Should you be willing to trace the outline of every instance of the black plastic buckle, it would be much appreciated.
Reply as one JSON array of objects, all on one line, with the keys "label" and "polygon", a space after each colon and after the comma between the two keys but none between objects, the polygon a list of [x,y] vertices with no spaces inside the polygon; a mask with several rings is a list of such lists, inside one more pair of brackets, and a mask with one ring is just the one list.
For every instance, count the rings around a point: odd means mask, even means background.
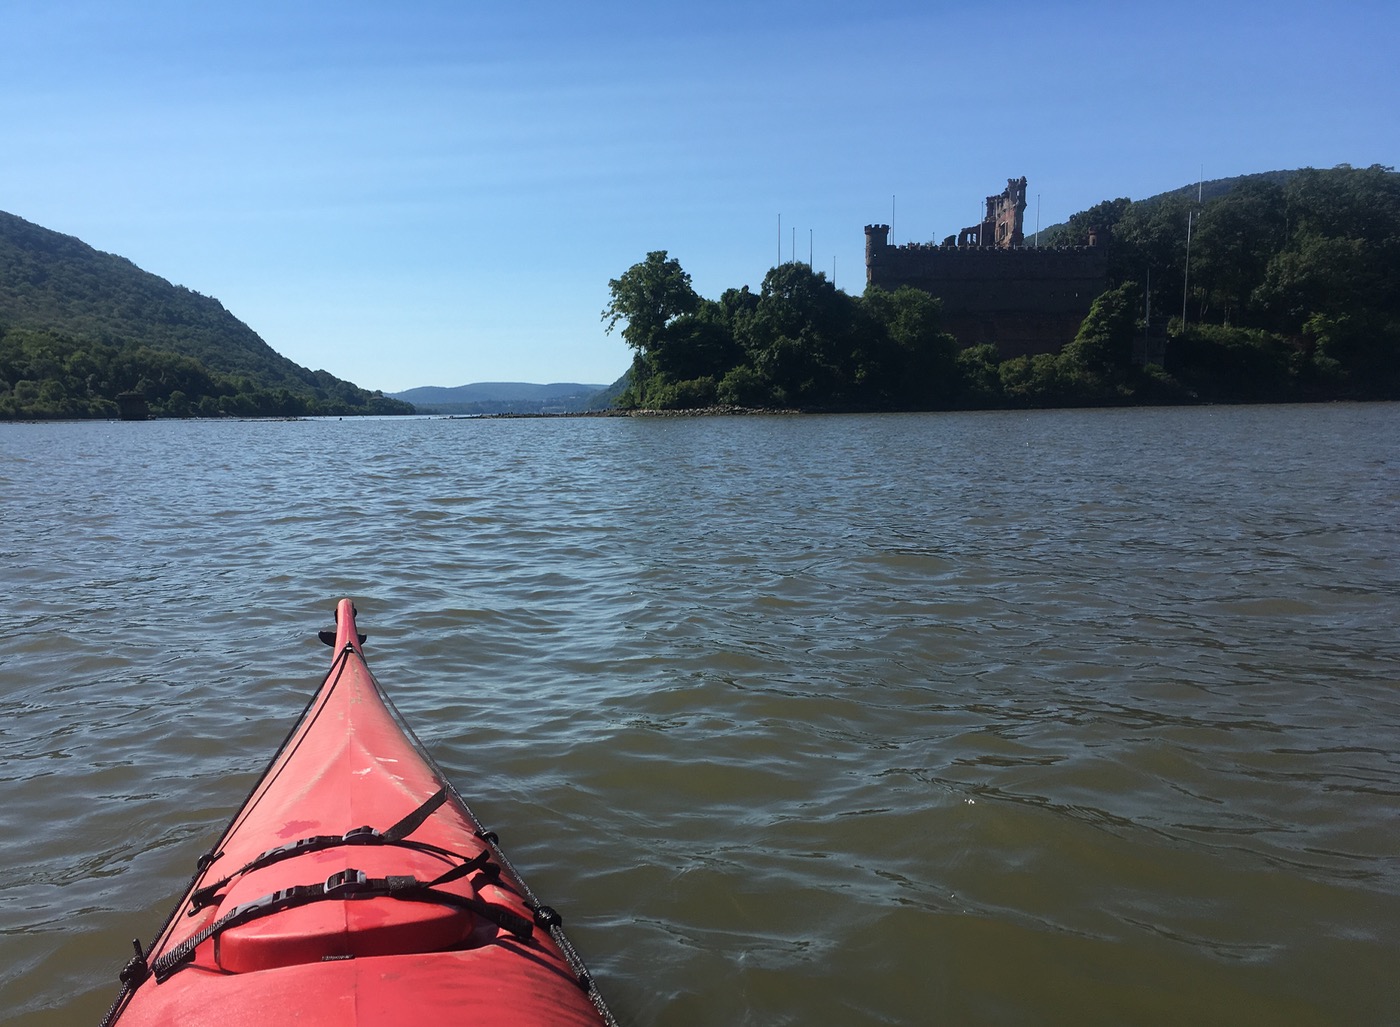
[{"label": "black plastic buckle", "polygon": [[323,887],[323,891],[326,896],[337,895],[347,895],[352,896],[365,890],[368,880],[367,875],[362,871],[351,868],[347,868],[328,877]]}]

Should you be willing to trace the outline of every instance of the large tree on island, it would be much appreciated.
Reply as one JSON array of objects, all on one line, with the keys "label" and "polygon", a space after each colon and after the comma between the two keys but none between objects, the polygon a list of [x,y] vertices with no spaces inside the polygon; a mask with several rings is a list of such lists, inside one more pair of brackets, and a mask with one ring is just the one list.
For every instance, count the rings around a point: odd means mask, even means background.
[{"label": "large tree on island", "polygon": [[643,354],[656,343],[663,329],[675,318],[696,311],[701,299],[693,288],[690,276],[674,258],[669,258],[666,250],[650,251],[644,260],[632,266],[618,278],[609,281],[611,300],[601,315],[610,333],[620,321],[626,322],[620,333],[628,345]]},{"label": "large tree on island", "polygon": [[690,275],[664,250],[650,251],[644,260],[633,265],[618,278],[608,281],[611,300],[601,314],[610,334],[619,322],[626,322],[621,331],[624,340],[635,350],[629,386],[620,399],[626,405],[636,405],[647,392],[648,382],[656,373],[655,359],[667,329],[677,318],[694,313],[700,307],[701,299],[692,286]]}]

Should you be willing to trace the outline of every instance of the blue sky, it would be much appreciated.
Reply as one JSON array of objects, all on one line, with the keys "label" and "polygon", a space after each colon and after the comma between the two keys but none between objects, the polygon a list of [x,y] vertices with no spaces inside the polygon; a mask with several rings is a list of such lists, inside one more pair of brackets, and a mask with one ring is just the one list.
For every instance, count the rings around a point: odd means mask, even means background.
[{"label": "blue sky", "polygon": [[938,240],[977,220],[984,198],[1021,174],[1029,178],[1028,231],[1115,196],[1143,197],[1196,180],[1300,166],[1400,164],[1400,3],[939,3],[627,3],[251,0],[241,3],[0,0],[0,209],[68,234],[221,301],[286,357],[384,391],[491,380],[611,382],[627,368],[631,352],[600,320],[609,280],[656,248],[677,257],[706,297],[745,283],[756,289],[778,257],[808,259],[849,292],[863,289],[863,225],[893,220],[895,242]]}]

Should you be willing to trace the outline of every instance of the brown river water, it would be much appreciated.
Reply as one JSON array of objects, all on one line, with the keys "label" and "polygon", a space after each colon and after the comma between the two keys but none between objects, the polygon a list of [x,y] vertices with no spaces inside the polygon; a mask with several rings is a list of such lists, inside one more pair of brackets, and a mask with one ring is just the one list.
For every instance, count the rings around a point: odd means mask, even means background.
[{"label": "brown river water", "polygon": [[1381,1024],[1400,1018],[1400,405],[751,418],[83,423],[0,425],[0,1023],[94,1025],[110,1003],[133,937],[148,939],[326,669],[330,651],[314,640],[342,594],[355,598],[376,675],[541,898],[556,907],[621,1023],[647,1025],[918,1024]]}]

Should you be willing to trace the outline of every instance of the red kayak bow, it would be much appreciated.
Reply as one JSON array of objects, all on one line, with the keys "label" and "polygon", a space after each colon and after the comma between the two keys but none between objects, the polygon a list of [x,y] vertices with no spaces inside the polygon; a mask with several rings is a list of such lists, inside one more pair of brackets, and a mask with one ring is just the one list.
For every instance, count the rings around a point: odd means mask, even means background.
[{"label": "red kayak bow", "polygon": [[551,909],[540,904],[398,714],[365,663],[352,602],[339,601],[334,632],[321,635],[335,647],[332,669],[218,843],[200,861],[191,885],[154,943],[136,956],[122,973],[123,989],[103,1027],[283,1025],[595,1025],[615,1023]]}]

